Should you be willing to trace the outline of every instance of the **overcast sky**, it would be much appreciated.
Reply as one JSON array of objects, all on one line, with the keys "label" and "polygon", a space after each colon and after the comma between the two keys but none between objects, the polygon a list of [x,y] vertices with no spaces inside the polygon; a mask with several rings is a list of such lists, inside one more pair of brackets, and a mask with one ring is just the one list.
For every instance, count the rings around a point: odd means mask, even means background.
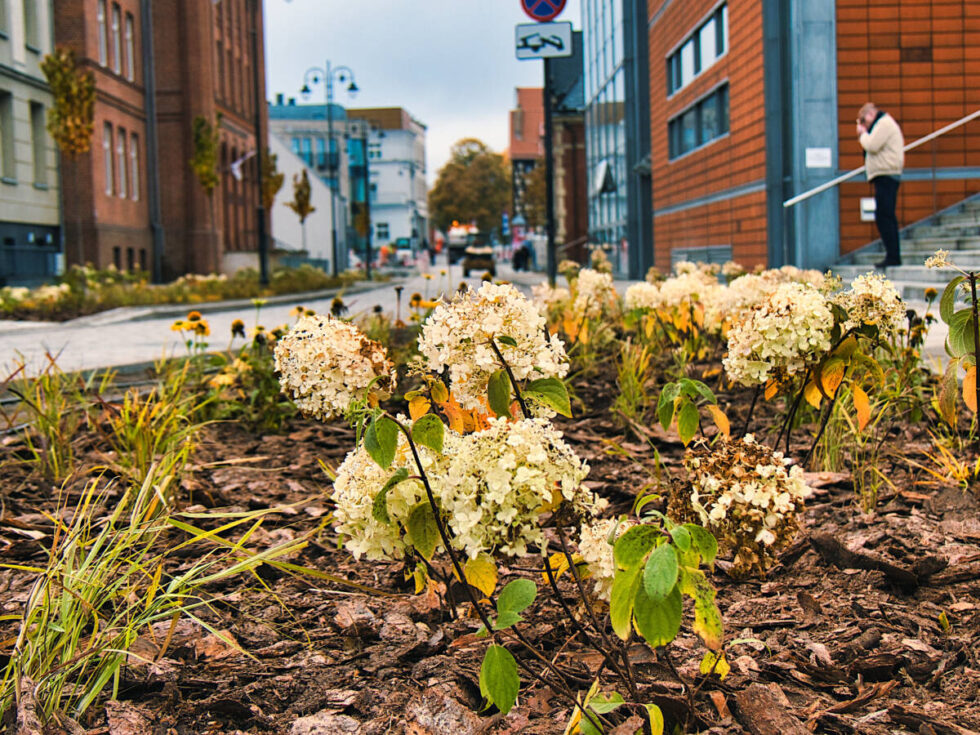
[{"label": "overcast sky", "polygon": [[[516,61],[514,53],[514,25],[530,21],[521,9],[520,0],[265,0],[268,79],[268,98],[280,92],[301,102],[298,91],[303,85],[304,71],[313,66],[323,66],[327,58],[334,66],[347,65],[353,70],[360,91],[353,100],[335,84],[335,101],[346,106],[365,107],[402,106],[427,126],[427,170],[430,183],[448,158],[450,146],[461,137],[477,137],[495,150],[504,151],[508,141],[508,111],[513,107],[515,86],[542,86],[542,61]],[[577,31],[581,26],[580,0],[568,0],[565,10],[556,20],[571,21]],[[318,87],[309,102],[323,103],[324,91]]]}]

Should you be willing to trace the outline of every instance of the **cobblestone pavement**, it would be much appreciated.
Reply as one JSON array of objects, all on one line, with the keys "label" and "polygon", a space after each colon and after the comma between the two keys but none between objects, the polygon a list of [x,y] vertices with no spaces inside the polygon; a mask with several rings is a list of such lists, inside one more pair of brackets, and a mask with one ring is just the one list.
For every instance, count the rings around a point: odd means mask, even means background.
[{"label": "cobblestone pavement", "polygon": [[[160,358],[181,355],[186,351],[179,334],[170,330],[171,324],[192,306],[166,306],[162,307],[134,307],[114,310],[62,323],[0,321],[0,377],[10,374],[22,360],[32,374],[47,365],[46,353],[55,356],[62,370],[71,371],[149,363]],[[240,317],[250,329],[256,322],[255,308],[246,302],[205,304],[196,307],[210,323],[212,335],[209,344],[216,349],[223,349],[230,336],[231,321]],[[406,317],[408,298],[414,291],[433,298],[446,289],[452,289],[463,279],[459,265],[450,268],[451,282],[443,272],[447,268],[442,262],[427,269],[431,278],[427,279],[420,273],[397,282],[402,286],[402,317]],[[269,328],[295,320],[288,312],[298,303],[319,312],[328,312],[333,297],[331,293],[314,299],[287,298],[276,303],[268,303],[261,308],[259,322]],[[388,283],[364,290],[350,289],[344,297],[351,314],[369,311],[378,304],[391,314],[396,310],[395,283]],[[925,350],[926,359],[932,364],[944,354],[945,324],[933,324]],[[530,286],[544,279],[541,273],[514,272],[505,264],[498,266],[498,277],[512,282],[529,292]],[[479,286],[479,277],[465,278],[471,286]],[[616,284],[622,294],[629,282],[624,281]],[[921,312],[924,304],[910,304]]]}]

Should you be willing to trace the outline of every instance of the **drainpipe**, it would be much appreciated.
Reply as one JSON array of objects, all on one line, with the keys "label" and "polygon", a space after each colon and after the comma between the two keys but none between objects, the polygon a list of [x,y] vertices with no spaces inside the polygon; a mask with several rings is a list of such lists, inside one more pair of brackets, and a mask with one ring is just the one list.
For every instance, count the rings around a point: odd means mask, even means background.
[{"label": "drainpipe", "polygon": [[149,212],[152,238],[152,276],[155,283],[163,283],[163,257],[165,244],[160,194],[159,173],[158,129],[157,113],[153,25],[151,0],[141,0],[141,27],[146,123],[146,140],[147,160],[146,171]]}]

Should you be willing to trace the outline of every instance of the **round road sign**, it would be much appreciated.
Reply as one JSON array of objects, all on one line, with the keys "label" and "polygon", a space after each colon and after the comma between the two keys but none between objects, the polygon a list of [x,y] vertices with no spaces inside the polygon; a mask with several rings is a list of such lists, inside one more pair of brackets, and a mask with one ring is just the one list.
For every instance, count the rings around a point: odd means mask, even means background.
[{"label": "round road sign", "polygon": [[550,21],[557,17],[563,10],[566,4],[566,0],[521,0],[521,4],[522,8],[527,15],[534,20],[540,22],[545,22]]}]

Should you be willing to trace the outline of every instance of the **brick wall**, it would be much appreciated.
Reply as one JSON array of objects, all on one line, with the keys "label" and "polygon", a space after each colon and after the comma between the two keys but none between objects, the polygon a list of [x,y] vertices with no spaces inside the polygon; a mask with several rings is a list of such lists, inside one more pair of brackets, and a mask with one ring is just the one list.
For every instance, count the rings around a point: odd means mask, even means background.
[{"label": "brick wall", "polygon": [[[650,30],[651,138],[652,145],[655,263],[662,269],[669,267],[671,248],[731,244],[734,257],[749,266],[766,260],[765,193],[755,192],[722,201],[668,213],[660,210],[765,179],[765,131],[763,97],[762,15],[760,2],[729,2],[729,52],[671,97],[667,97],[666,58],[718,5],[717,0],[689,0],[670,4]],[[672,161],[668,159],[668,121],[726,80],[729,86],[730,133]],[[659,10],[662,3],[658,0],[650,0],[651,15]]]},{"label": "brick wall", "polygon": [[[902,127],[907,144],[980,108],[980,3],[972,0],[838,0],[837,13],[840,167],[849,170],[863,164],[862,150],[856,140],[854,120],[861,105],[869,99],[894,116]],[[980,190],[980,181],[973,179],[922,181],[902,181],[897,213],[903,227]],[[970,124],[906,155],[906,170],[951,167],[980,166],[980,120]],[[873,222],[861,223],[859,216],[859,199],[873,194],[869,183],[861,182],[841,186],[841,251],[847,253],[879,237]]]}]

